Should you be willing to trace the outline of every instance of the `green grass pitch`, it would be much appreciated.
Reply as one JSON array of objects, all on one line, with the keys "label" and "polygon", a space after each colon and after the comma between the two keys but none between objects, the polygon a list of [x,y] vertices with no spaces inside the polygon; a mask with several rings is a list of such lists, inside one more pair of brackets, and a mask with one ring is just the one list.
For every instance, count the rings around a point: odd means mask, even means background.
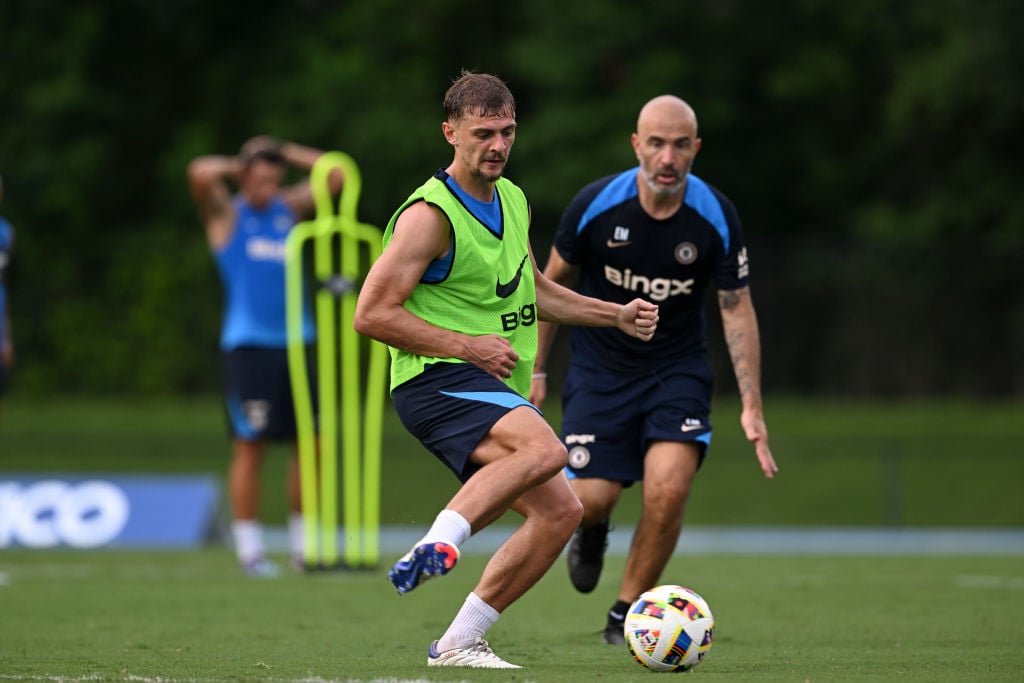
[{"label": "green grass pitch", "polygon": [[[498,654],[526,667],[520,671],[436,670],[425,666],[427,644],[439,636],[478,577],[486,558],[467,553],[453,573],[399,597],[385,578],[385,569],[304,576],[289,574],[277,581],[245,580],[224,546],[189,552],[95,552],[0,550],[0,681],[126,681],[150,683],[253,681],[272,683],[393,683],[439,681],[606,682],[656,681],[622,649],[603,646],[598,637],[624,558],[610,555],[605,579],[592,595],[578,595],[569,587],[563,559],[487,635]],[[706,661],[685,677],[725,681],[1019,681],[1024,670],[1024,554],[1009,548],[1005,556],[700,555],[675,557],[662,580],[689,586],[708,599],[717,620],[717,639]],[[768,401],[772,446],[782,471],[774,482],[765,482],[739,429],[734,399],[717,405],[715,441],[687,511],[687,525],[1011,528],[1024,528],[1024,462],[1020,448],[1024,427],[1020,403],[987,404],[970,402],[837,403],[797,399]],[[11,472],[202,472],[224,476],[228,449],[221,410],[216,398],[152,401],[26,398],[6,396],[0,430],[0,470]],[[423,529],[455,489],[455,480],[407,436],[389,409],[385,413],[383,523]],[[265,520],[283,524],[282,457],[270,457],[265,471]],[[637,518],[636,486],[625,495],[615,521],[625,527]],[[557,423],[557,406],[550,406],[548,416]]]},{"label": "green grass pitch", "polygon": [[[649,681],[661,674],[646,671],[622,649],[601,644],[598,634],[624,559],[610,556],[606,577],[592,595],[577,595],[568,584],[563,558],[530,593],[505,613],[487,636],[498,654],[525,667],[520,671],[436,670],[425,667],[426,646],[439,636],[479,575],[486,557],[466,555],[454,572],[400,597],[386,580],[384,569],[307,575],[289,574],[277,580],[242,579],[228,550],[213,549],[191,552],[70,552],[8,551],[0,555],[0,681],[250,681],[316,683],[464,681],[614,682]],[[706,661],[685,676],[722,681],[1019,681],[1024,666],[1024,557],[896,557],[707,555],[674,558],[664,580],[693,587],[709,601],[716,618],[717,638]]]}]

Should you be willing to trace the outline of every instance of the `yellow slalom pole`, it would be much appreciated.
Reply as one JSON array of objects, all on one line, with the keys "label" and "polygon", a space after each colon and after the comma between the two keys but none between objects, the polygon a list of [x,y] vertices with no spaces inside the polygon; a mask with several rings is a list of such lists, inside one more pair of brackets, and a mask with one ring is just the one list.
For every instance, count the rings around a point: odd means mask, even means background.
[{"label": "yellow slalom pole", "polygon": [[304,560],[307,566],[315,566],[318,562],[318,511],[319,507],[317,495],[317,443],[306,355],[305,341],[303,337],[303,281],[302,254],[304,244],[314,237],[315,227],[310,221],[293,226],[286,242],[286,308],[287,354],[296,420],[300,481],[301,504],[304,521]]},{"label": "yellow slalom pole", "polygon": [[[341,368],[341,390],[343,425],[342,444],[343,515],[345,530],[345,561],[351,567],[376,565],[377,558],[373,550],[378,545],[379,527],[379,476],[374,481],[373,472],[379,472],[379,447],[375,457],[369,452],[380,439],[381,424],[379,417],[374,422],[370,399],[374,389],[383,383],[383,376],[367,377],[367,397],[362,396],[362,377],[361,340],[352,325],[358,293],[354,287],[341,294],[339,328]],[[364,226],[356,220],[357,205],[361,190],[361,175],[353,159],[341,153],[330,153],[330,163],[343,171],[345,182],[338,213],[338,228],[340,235],[340,275],[343,281],[354,283],[360,278],[361,242],[369,248],[370,263],[380,254],[380,231],[372,226]]]},{"label": "yellow slalom pole", "polygon": [[337,526],[338,419],[336,309],[333,293],[325,286],[335,271],[332,255],[332,236],[334,229],[334,218],[331,210],[320,211],[323,197],[330,205],[331,197],[328,176],[330,169],[321,163],[322,156],[311,172],[311,190],[317,206],[315,222],[314,270],[319,287],[316,296],[317,344],[317,363],[319,383],[320,423],[320,464],[319,475],[321,510],[321,560],[324,567],[331,568],[338,565]]},{"label": "yellow slalom pole", "polygon": [[[366,567],[375,567],[379,560],[379,553],[382,470],[382,424],[385,393],[388,354],[385,346],[374,340],[369,340],[369,362],[367,370],[366,392],[364,408],[365,433],[364,474],[363,490],[365,491],[363,560]],[[369,245],[369,257],[371,264],[382,252],[382,232],[374,226],[359,224],[358,229],[362,241]]]},{"label": "yellow slalom pole", "polygon": [[[361,340],[352,325],[358,293],[356,284],[361,276],[361,255],[365,249],[369,266],[381,253],[381,229],[356,221],[356,211],[361,188],[361,177],[355,162],[342,152],[328,152],[319,159],[312,170],[311,181],[317,217],[317,275],[324,296],[332,298],[329,315],[319,315],[322,305],[318,296],[318,325],[325,334],[320,340],[322,364],[320,370],[323,451],[329,448],[336,458],[337,428],[328,424],[337,418],[337,363],[340,352],[341,442],[343,497],[343,520],[345,531],[345,564],[350,567],[375,566],[379,557],[382,413],[386,378],[386,347],[370,340],[369,362],[366,371],[366,393],[363,397]],[[332,535],[331,549],[336,553],[334,542],[337,501],[336,468],[324,459],[322,466],[321,495],[327,533],[328,524]],[[344,187],[336,210],[329,190],[328,177],[336,168],[344,174]],[[340,315],[335,320],[334,297],[340,298]],[[339,253],[336,264],[333,246],[336,238]]]}]

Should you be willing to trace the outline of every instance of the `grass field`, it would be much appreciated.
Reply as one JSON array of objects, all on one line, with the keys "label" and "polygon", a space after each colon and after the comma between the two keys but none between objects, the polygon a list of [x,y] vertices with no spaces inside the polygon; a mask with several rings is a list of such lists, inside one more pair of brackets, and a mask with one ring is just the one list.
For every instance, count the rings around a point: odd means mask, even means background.
[{"label": "grass field", "polygon": [[[187,553],[59,552],[17,551],[0,555],[0,680],[71,681],[266,681],[270,682],[529,681],[543,682],[650,681],[655,675],[632,661],[625,649],[601,645],[597,632],[614,594],[613,581],[604,580],[593,594],[583,596],[570,589],[562,561],[522,600],[507,611],[488,636],[497,653],[526,667],[519,672],[426,668],[426,646],[442,632],[482,568],[484,557],[466,556],[453,573],[399,597],[380,571],[287,576],[275,581],[241,580],[228,552],[208,550]],[[1019,681],[1024,668],[1024,557],[762,557],[721,555],[674,559],[666,578],[693,587],[709,601],[716,618],[716,640],[706,661],[686,676],[720,681]],[[619,575],[623,558],[610,557],[607,573]]]},{"label": "grass field", "polygon": [[[811,399],[774,399],[766,407],[773,451],[781,470],[776,480],[766,483],[740,430],[735,398],[715,400],[715,438],[688,507],[688,523],[704,525],[791,525],[1024,527],[1024,497],[1018,492],[1024,479],[1024,404],[953,401],[872,403],[830,402]],[[222,477],[227,465],[228,446],[221,409],[216,397],[138,401],[69,399],[31,400],[8,396],[0,420],[0,471],[45,472],[205,472]],[[403,430],[388,402],[384,426],[383,523],[395,525],[420,525],[429,522],[456,489],[455,479]],[[283,450],[276,449],[265,469],[265,520],[281,525],[285,516],[282,486]],[[625,494],[618,511],[618,523],[635,522],[639,503],[636,487]],[[549,401],[545,412],[555,426],[560,420],[557,401]]]},{"label": "grass field", "polygon": [[[190,552],[0,551],[0,681],[251,681],[313,683],[464,681],[645,681],[652,677],[620,649],[603,646],[597,635],[615,592],[615,581],[607,578],[591,596],[576,595],[567,584],[563,559],[488,635],[498,654],[527,667],[517,672],[426,669],[426,646],[442,632],[481,570],[486,557],[466,553],[457,571],[406,596],[396,596],[383,570],[286,576],[276,581],[243,580],[228,549],[213,547]],[[688,676],[726,681],[1018,681],[1024,666],[1024,553],[998,556],[867,556],[706,554],[674,558],[663,580],[690,586],[709,600],[717,620],[717,640],[707,660]],[[979,405],[963,402],[869,404],[782,400],[768,404],[772,446],[781,468],[778,480],[765,483],[738,428],[735,406],[727,399],[716,406],[716,437],[688,510],[689,525],[957,527],[1024,528],[1023,410],[1020,404]],[[216,398],[181,401],[6,400],[0,424],[0,472],[209,473],[224,475],[228,446]],[[383,519],[389,525],[426,525],[455,489],[455,481],[418,445],[408,438],[389,409],[385,419]],[[280,450],[275,450],[264,476],[267,521],[283,521]],[[638,492],[631,490],[620,508],[619,525],[635,520]],[[605,576],[620,576],[623,557],[611,555]],[[557,425],[557,406],[547,412]]]}]

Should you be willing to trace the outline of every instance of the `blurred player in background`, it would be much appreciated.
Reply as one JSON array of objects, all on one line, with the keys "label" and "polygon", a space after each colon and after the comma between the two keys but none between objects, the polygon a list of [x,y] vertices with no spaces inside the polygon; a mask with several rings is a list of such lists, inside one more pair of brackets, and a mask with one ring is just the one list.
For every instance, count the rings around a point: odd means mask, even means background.
[{"label": "blurred player in background", "polygon": [[[631,602],[657,583],[676,546],[691,485],[711,439],[712,372],[708,360],[703,306],[708,285],[714,284],[742,405],[741,423],[765,477],[772,478],[777,470],[768,442],[761,397],[759,331],[749,288],[747,255],[738,215],[732,203],[719,191],[689,172],[701,144],[694,110],[678,97],[660,96],[643,106],[631,142],[640,166],[596,181],[583,188],[568,206],[559,225],[544,273],[550,279],[589,296],[622,303],[638,295],[660,304],[664,322],[649,345],[596,328],[573,328],[569,371],[564,381],[562,438],[569,452],[569,477],[584,507],[583,519],[570,544],[568,556],[570,578],[576,589],[587,594],[595,588],[602,568],[611,514],[624,488],[643,479],[643,504],[616,602],[609,611],[603,638],[608,644],[624,644],[623,619]],[[530,400],[540,406],[546,395],[545,363],[557,326],[542,322]]]},{"label": "blurred player in background", "polygon": [[577,525],[581,508],[563,473],[567,452],[540,413],[526,399],[537,341],[536,323],[542,318],[568,324],[610,325],[639,340],[649,340],[657,323],[657,307],[637,299],[623,306],[584,297],[539,275],[529,245],[530,208],[522,191],[502,176],[516,133],[515,102],[505,83],[492,75],[465,73],[445,92],[443,134],[454,149],[454,160],[413,193],[393,216],[385,232],[385,249],[368,274],[359,297],[354,322],[357,331],[392,347],[391,389],[397,413],[407,429],[464,482],[426,534],[388,573],[399,593],[408,592],[430,577],[445,574],[456,564],[461,543],[511,509],[523,515],[525,521],[497,551],[445,633],[428,648],[427,665],[480,668],[520,668],[498,657],[482,637],[506,608],[526,592],[552,565]]},{"label": "blurred player in background", "polygon": [[[0,216],[0,406],[2,406],[2,399],[6,388],[8,375],[14,364],[14,345],[11,324],[10,306],[5,281],[5,276],[13,255],[14,237],[14,229],[7,220]],[[0,204],[3,199],[3,179],[0,175]]]},{"label": "blurred player in background", "polygon": [[[290,512],[288,526],[293,564],[301,567],[303,535],[294,407],[288,370],[285,304],[285,242],[293,225],[314,215],[314,205],[307,174],[323,151],[295,143],[261,136],[248,140],[237,156],[202,156],[192,161],[188,169],[188,181],[225,289],[225,310],[220,341],[224,367],[225,402],[232,438],[232,456],[228,477],[229,496],[233,512],[232,533],[238,559],[245,573],[258,577],[274,577],[280,569],[267,559],[260,516],[260,478],[267,441],[289,441],[294,444],[287,466],[286,488]],[[306,311],[303,334],[307,345],[315,342],[312,316]],[[303,172],[303,179],[292,185],[283,187],[289,166]],[[332,192],[340,191],[342,180],[339,173],[332,175]],[[229,184],[237,186],[237,194],[232,195]]]}]

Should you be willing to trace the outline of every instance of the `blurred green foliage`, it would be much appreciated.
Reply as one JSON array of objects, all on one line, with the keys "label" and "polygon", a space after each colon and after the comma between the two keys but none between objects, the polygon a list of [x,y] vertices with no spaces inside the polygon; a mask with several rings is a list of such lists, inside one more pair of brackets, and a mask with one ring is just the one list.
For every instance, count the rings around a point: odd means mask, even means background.
[{"label": "blurred green foliage", "polygon": [[[502,7],[449,0],[413,4],[396,0],[251,2],[243,6],[204,2],[11,0],[0,5],[0,169],[6,184],[1,211],[19,231],[10,287],[19,362],[11,391],[42,395],[60,392],[158,394],[205,392],[216,388],[221,290],[185,186],[184,166],[199,153],[233,153],[251,135],[266,133],[352,154],[365,174],[360,219],[380,226],[414,187],[452,157],[440,134],[442,93],[463,68],[496,73],[507,80],[518,98],[520,130],[508,175],[526,189],[534,211],[534,249],[543,264],[561,210],[583,183],[635,164],[628,138],[640,107],[649,97],[668,91],[688,99],[698,111],[704,145],[694,170],[733,198],[744,220],[765,352],[767,390],[857,396],[948,394],[1020,397],[1024,392],[1024,290],[1018,280],[1024,257],[1024,138],[1018,130],[1024,103],[1024,5],[1011,0],[831,3],[818,0],[654,0],[627,4],[609,0],[526,1]],[[731,389],[727,363],[718,342],[719,388]]]}]

